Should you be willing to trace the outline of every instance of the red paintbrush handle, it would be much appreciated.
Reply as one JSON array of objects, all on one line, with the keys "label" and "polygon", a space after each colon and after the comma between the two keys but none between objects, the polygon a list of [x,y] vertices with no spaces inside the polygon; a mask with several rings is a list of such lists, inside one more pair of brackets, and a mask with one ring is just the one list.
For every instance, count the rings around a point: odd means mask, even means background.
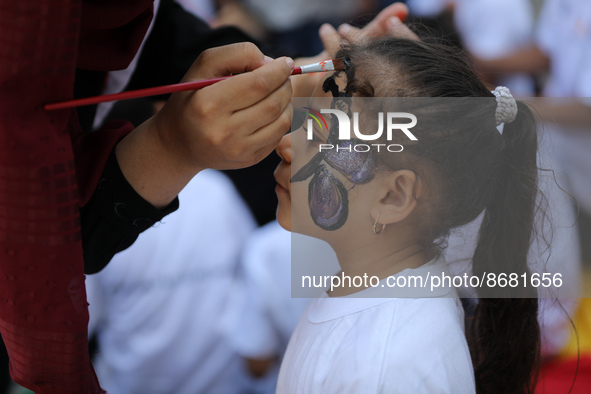
[{"label": "red paintbrush handle", "polygon": [[138,98],[166,94],[183,91],[200,89],[231,77],[230,75],[224,77],[167,85],[156,87],[123,92],[118,93],[79,99],[75,99],[56,103],[46,104],[43,108],[48,111],[75,107],[119,100]]},{"label": "red paintbrush handle", "polygon": [[[173,84],[156,87],[123,92],[80,99],[74,99],[66,101],[48,104],[44,105],[44,109],[47,111],[63,109],[106,102],[121,100],[139,98],[167,94],[183,91],[200,89],[218,82],[233,77],[231,76],[226,76],[217,78]],[[294,67],[291,75],[298,75],[302,73],[301,67]]]}]

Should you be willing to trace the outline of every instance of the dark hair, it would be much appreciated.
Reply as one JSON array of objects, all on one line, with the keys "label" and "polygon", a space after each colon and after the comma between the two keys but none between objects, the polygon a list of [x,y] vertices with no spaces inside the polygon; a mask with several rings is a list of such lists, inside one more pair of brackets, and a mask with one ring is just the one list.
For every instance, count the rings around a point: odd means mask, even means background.
[{"label": "dark hair", "polygon": [[[346,71],[348,94],[364,97],[454,97],[466,104],[430,109],[443,115],[444,121],[417,130],[418,143],[404,145],[405,155],[385,155],[391,158],[380,158],[381,163],[391,168],[406,166],[416,172],[432,191],[428,205],[437,205],[428,211],[427,222],[422,224],[423,245],[440,249],[452,229],[470,222],[485,211],[473,262],[473,274],[480,277],[484,273],[528,273],[527,257],[534,226],[538,172],[536,160],[537,140],[535,121],[531,112],[525,104],[519,102],[517,118],[504,126],[502,136],[496,128],[495,119],[496,101],[494,96],[478,77],[465,57],[454,47],[438,44],[385,37],[363,45],[344,48],[336,55],[351,61]],[[467,319],[471,326],[467,331],[478,393],[534,393],[539,361],[540,335],[537,317],[538,303],[535,291],[514,288],[509,298],[493,298],[496,290],[485,285],[477,291],[480,298],[472,317]]]}]

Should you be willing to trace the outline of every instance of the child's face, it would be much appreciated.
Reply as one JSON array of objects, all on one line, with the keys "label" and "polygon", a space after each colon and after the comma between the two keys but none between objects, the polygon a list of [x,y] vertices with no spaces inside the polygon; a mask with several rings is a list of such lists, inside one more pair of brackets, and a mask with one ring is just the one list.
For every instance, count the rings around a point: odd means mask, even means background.
[{"label": "child's face", "polygon": [[[363,226],[371,229],[372,222],[367,210],[362,208],[368,206],[371,193],[363,192],[371,189],[371,182],[363,185],[354,183],[344,175],[342,169],[338,168],[338,153],[329,164],[326,160],[318,162],[319,144],[326,143],[329,131],[324,128],[315,128],[313,140],[309,141],[306,137],[306,131],[303,127],[283,137],[276,150],[282,160],[275,172],[275,177],[278,183],[276,190],[279,202],[277,216],[279,223],[288,230],[328,240],[337,232],[341,238],[343,229],[353,229],[356,223],[363,222]],[[333,93],[323,91],[324,80],[334,77],[329,73],[319,81],[309,105],[315,109],[326,108],[333,100]],[[342,74],[334,79],[340,91],[345,91],[346,77]],[[305,166],[304,172],[309,173],[300,180],[292,180],[293,175],[298,173]],[[324,220],[322,214],[328,212],[335,213],[330,220]],[[314,201],[322,202],[314,205]],[[319,192],[322,196],[318,197]]]}]

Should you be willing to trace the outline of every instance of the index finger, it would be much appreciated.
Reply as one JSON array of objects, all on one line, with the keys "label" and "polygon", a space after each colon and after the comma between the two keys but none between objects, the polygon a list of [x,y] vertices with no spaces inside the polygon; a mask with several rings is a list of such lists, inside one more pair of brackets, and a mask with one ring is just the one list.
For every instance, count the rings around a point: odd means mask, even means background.
[{"label": "index finger", "polygon": [[244,42],[212,48],[203,52],[195,61],[183,78],[183,82],[202,79],[221,77],[254,70],[264,65],[269,59],[261,52],[257,46],[249,42]]},{"label": "index finger", "polygon": [[207,93],[211,100],[215,100],[225,106],[229,111],[234,112],[251,106],[264,99],[283,85],[291,74],[295,62],[290,58],[279,58],[264,65],[251,72],[241,74],[217,83],[202,90],[202,92]]},{"label": "index finger", "polygon": [[369,24],[362,28],[362,31],[370,36],[377,36],[384,35],[387,29],[387,21],[391,18],[396,16],[399,20],[403,22],[405,21],[409,11],[407,6],[403,3],[397,2],[383,9]]},{"label": "index finger", "polygon": [[404,21],[408,14],[408,9],[406,5],[402,3],[394,3],[381,11],[371,22],[361,29],[355,28],[347,24],[339,25],[339,34],[348,41],[354,44],[361,44],[371,38],[389,35],[393,36],[394,31],[391,28],[392,20]]}]

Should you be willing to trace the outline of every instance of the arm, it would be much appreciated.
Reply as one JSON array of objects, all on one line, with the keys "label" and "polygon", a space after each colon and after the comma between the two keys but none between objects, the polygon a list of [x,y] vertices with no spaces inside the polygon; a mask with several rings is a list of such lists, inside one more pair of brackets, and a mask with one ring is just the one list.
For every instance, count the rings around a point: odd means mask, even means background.
[{"label": "arm", "polygon": [[[220,76],[251,69],[255,70],[198,91],[185,92],[172,95],[161,111],[129,133],[130,124],[118,129],[94,133],[82,139],[81,148],[90,147],[101,152],[110,151],[112,145],[104,145],[104,140],[112,140],[113,144],[129,132],[117,145],[104,166],[89,155],[90,149],[80,149],[77,158],[82,169],[106,166],[94,184],[99,184],[81,208],[82,236],[85,274],[96,273],[105,267],[114,255],[130,246],[142,232],[178,208],[177,193],[201,170],[207,168],[240,168],[254,164],[273,150],[276,143],[290,127],[291,119],[290,95],[291,89],[288,78],[291,68],[284,58],[274,61],[265,57],[253,44],[244,43],[207,50],[198,58],[186,75],[184,81]],[[83,190],[91,190],[88,171],[80,171],[80,184],[89,184]],[[102,138],[111,134],[118,139]]]},{"label": "arm", "polygon": [[477,66],[482,72],[490,74],[495,73],[513,73],[522,72],[534,74],[540,73],[548,71],[550,64],[549,57],[536,46],[533,45],[522,49],[504,57],[490,59],[486,59],[473,56]]},{"label": "arm", "polygon": [[291,121],[291,86],[288,78],[294,65],[284,58],[270,61],[252,44],[242,43],[208,50],[199,57],[185,76],[184,81],[216,77],[246,71],[251,71],[197,91],[183,92],[172,95],[160,112],[138,127],[118,144],[116,154],[122,173],[139,195],[156,207],[163,207],[170,203],[194,175],[206,168],[224,169],[241,168],[255,164],[270,153],[284,134],[289,130]]},{"label": "arm", "polygon": [[535,112],[542,121],[568,126],[582,128],[591,128],[591,108],[577,99],[569,98],[545,98],[533,100],[531,103]]}]

